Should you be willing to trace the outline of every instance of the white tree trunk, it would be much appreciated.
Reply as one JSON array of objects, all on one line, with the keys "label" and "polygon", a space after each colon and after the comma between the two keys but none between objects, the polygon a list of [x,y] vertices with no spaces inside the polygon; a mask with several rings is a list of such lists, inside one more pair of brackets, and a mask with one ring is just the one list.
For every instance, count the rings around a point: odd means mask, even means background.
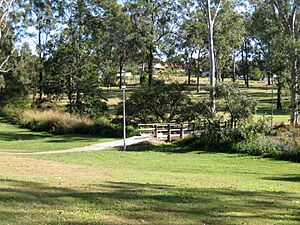
[{"label": "white tree trunk", "polygon": [[213,32],[214,22],[212,19],[210,7],[210,0],[207,0],[206,9],[207,16],[208,34],[209,57],[210,59],[210,85],[211,91],[210,89],[211,107],[211,111],[212,117],[214,117],[216,113],[216,87],[215,89],[216,83],[216,78],[215,74],[216,70],[215,66],[216,64],[215,62],[214,47]]},{"label": "white tree trunk", "polygon": [[[0,41],[2,41],[6,38],[8,31],[9,28],[7,26],[9,18],[10,15],[13,10],[13,8],[15,1],[13,0],[0,0],[0,14],[1,12],[0,19]],[[14,48],[11,53],[8,55],[3,57],[0,62],[0,72],[4,73],[9,71],[10,70],[6,68],[6,65],[11,55],[15,50]]]},{"label": "white tree trunk", "polygon": [[213,41],[214,33],[214,28],[215,20],[220,10],[221,5],[224,0],[219,0],[215,7],[214,13],[212,16],[211,4],[211,0],[199,0],[199,4],[202,8],[206,15],[207,24],[208,30],[208,46],[209,50],[210,66],[210,83],[211,89],[210,93],[211,103],[211,113],[212,117],[214,117],[216,113],[216,65],[216,61],[214,51],[214,39]]},{"label": "white tree trunk", "polygon": [[290,123],[294,126],[298,124],[298,105],[299,101],[298,96],[298,87],[299,89],[298,82],[297,65],[297,61],[296,58],[293,62],[291,70],[291,119]]}]

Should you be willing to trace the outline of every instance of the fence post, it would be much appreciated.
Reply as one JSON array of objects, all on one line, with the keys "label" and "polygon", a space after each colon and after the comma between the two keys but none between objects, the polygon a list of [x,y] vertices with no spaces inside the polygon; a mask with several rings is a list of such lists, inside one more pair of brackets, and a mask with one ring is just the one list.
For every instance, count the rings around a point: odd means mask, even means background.
[{"label": "fence post", "polygon": [[157,124],[155,124],[155,125],[154,129],[155,127],[154,134],[154,138],[158,138],[158,131]]},{"label": "fence post", "polygon": [[195,134],[195,123],[193,123],[192,126],[193,134]]},{"label": "fence post", "polygon": [[180,139],[183,139],[184,133],[184,128],[183,130],[184,127],[182,123],[181,122],[180,131]]},{"label": "fence post", "polygon": [[168,124],[168,142],[171,142],[171,124]]}]

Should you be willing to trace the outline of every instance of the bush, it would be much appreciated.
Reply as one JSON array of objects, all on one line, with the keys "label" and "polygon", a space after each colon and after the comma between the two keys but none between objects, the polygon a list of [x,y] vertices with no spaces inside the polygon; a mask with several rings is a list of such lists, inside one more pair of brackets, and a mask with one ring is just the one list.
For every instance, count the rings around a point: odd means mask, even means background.
[{"label": "bush", "polygon": [[234,146],[234,152],[241,153],[245,153],[251,155],[259,156],[268,157],[285,160],[300,162],[300,151],[299,147],[288,141],[277,140],[273,138],[264,136],[261,137],[254,140],[246,141],[245,141],[238,143]]},{"label": "bush", "polygon": [[[123,137],[123,130],[121,126],[113,124],[110,124],[109,120],[105,118],[98,118],[97,120],[93,120],[87,117],[82,117],[68,113],[60,111],[52,110],[43,110],[14,108],[7,106],[1,110],[1,114],[9,119],[9,121],[22,127],[30,129],[34,131],[42,131],[49,132],[55,134],[83,134],[98,135],[108,137]],[[128,127],[128,135],[130,136],[136,134],[136,130],[132,127]]]},{"label": "bush", "polygon": [[298,138],[297,134],[290,127],[290,137],[282,136],[274,137],[274,131],[269,126],[267,121],[263,119],[253,124],[244,127],[234,128],[229,128],[221,127],[219,121],[214,121],[203,126],[199,133],[185,140],[178,142],[178,145],[184,147],[188,146],[192,148],[199,148],[206,151],[214,152],[239,153],[257,156],[267,157],[284,160],[300,162],[300,146],[296,139]]}]

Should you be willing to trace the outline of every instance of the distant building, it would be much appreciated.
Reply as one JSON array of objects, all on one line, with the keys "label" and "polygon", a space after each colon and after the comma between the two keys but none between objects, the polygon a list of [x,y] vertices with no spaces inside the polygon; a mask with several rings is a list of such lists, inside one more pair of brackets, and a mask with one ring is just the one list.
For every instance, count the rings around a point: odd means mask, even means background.
[{"label": "distant building", "polygon": [[159,63],[155,64],[153,68],[158,71],[166,70],[165,69],[165,67]]}]

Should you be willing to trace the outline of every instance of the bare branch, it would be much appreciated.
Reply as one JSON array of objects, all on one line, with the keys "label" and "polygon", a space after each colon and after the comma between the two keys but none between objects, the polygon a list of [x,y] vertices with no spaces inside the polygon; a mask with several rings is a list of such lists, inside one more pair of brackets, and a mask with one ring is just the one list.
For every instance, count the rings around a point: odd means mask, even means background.
[{"label": "bare branch", "polygon": [[221,6],[223,2],[222,0],[220,0],[220,1],[217,6],[217,8],[215,12],[214,16],[212,20],[213,25],[214,24],[217,16],[220,10],[221,10]]},{"label": "bare branch", "polygon": [[17,48],[14,48],[10,55],[7,56],[5,60],[1,63],[0,67],[0,71],[1,73],[5,73],[9,72],[12,68],[8,69],[4,69],[6,63],[7,63],[11,56],[14,52],[16,49]]}]

